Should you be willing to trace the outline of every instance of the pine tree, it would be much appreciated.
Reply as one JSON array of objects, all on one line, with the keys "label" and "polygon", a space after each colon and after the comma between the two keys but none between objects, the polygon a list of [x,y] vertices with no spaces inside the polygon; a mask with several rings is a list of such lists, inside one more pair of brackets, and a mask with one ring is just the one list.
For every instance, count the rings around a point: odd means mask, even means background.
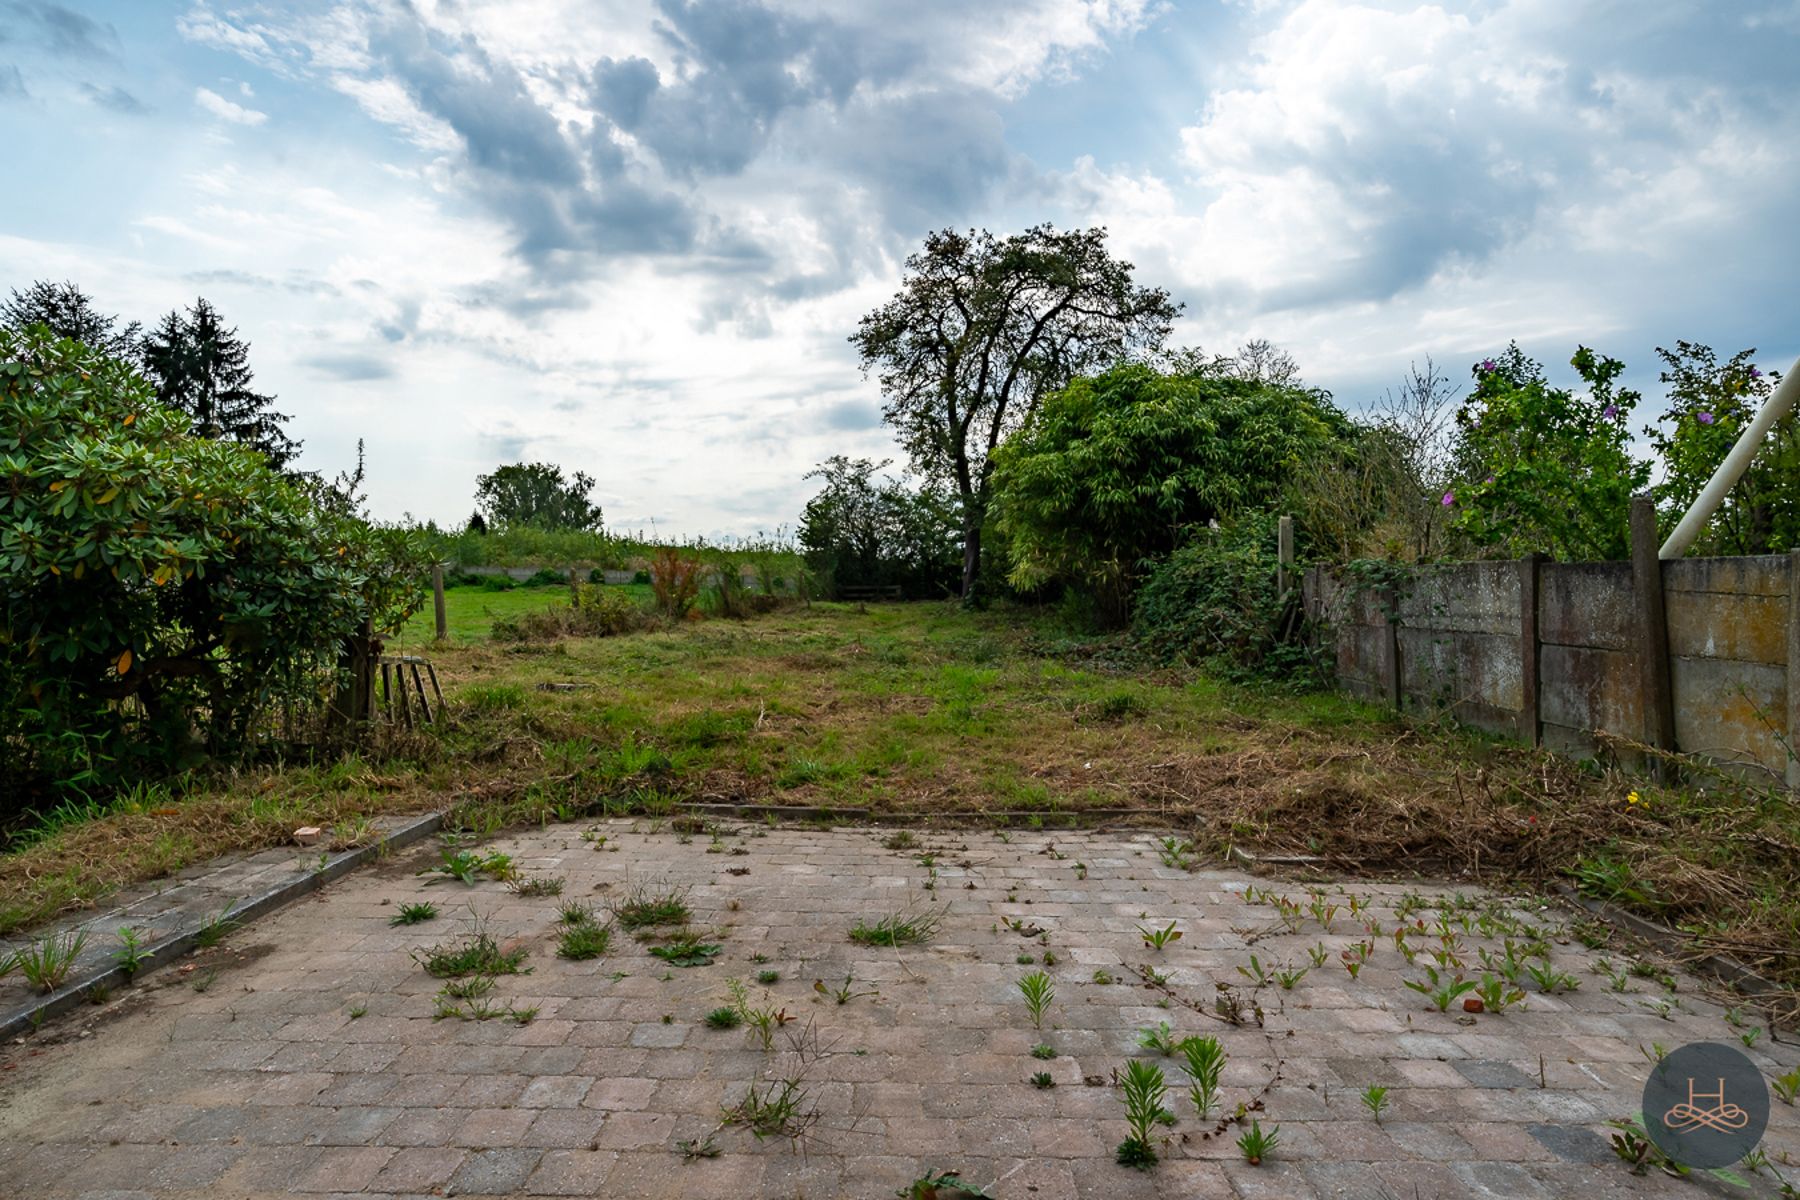
[{"label": "pine tree", "polygon": [[157,386],[159,403],[188,414],[195,435],[244,443],[262,452],[273,468],[282,469],[298,454],[301,445],[287,436],[281,425],[288,417],[270,409],[275,397],[253,391],[247,343],[238,336],[236,328],[227,328],[214,308],[202,297],[184,313],[172,310],[143,341],[145,371]]},{"label": "pine tree", "polygon": [[12,288],[9,300],[0,304],[0,326],[19,332],[34,324],[44,324],[56,337],[76,340],[111,357],[135,363],[139,352],[141,326],[135,321],[120,328],[117,316],[101,313],[90,298],[71,282],[54,283],[39,279],[23,292]]}]

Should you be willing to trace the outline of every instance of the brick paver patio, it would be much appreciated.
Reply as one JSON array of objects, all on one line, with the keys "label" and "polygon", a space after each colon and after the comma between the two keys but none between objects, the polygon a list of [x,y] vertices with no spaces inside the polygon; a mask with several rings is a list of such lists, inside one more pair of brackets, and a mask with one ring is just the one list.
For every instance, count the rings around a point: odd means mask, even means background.
[{"label": "brick paver patio", "polygon": [[[251,1197],[322,1194],[668,1197],[888,1197],[930,1169],[957,1171],[998,1198],[1133,1197],[1585,1197],[1746,1193],[1709,1182],[1631,1175],[1608,1148],[1605,1120],[1634,1114],[1655,1045],[1739,1041],[1740,1030],[1685,977],[1671,994],[1656,979],[1628,974],[1625,950],[1554,938],[1551,961],[1581,987],[1548,995],[1526,979],[1527,1002],[1500,1014],[1441,1013],[1401,981],[1422,978],[1448,928],[1472,978],[1521,916],[1467,887],[1472,906],[1447,915],[1435,905],[1456,889],[1337,883],[1315,907],[1305,884],[1165,865],[1152,835],[920,833],[915,848],[886,849],[883,831],[737,827],[717,839],[617,821],[597,827],[603,844],[570,825],[495,840],[527,874],[563,877],[562,897],[519,897],[499,883],[428,885],[412,873],[436,858],[427,848],[350,876],[111,1003],[0,1050],[0,1197]],[[686,887],[695,925],[723,948],[711,965],[672,968],[619,928],[605,957],[573,962],[555,956],[560,905],[615,902],[637,885]],[[501,977],[483,1003],[535,1012],[531,1020],[434,1018],[440,986],[411,953],[469,932],[477,913],[505,948],[526,947],[528,974]],[[1162,1025],[1223,1042],[1225,1106],[1257,1103],[1263,1127],[1280,1126],[1279,1147],[1255,1168],[1188,1103],[1180,1060],[1138,1047],[1139,1031]],[[1126,1128],[1112,1073],[1134,1055],[1153,1058],[1172,1084],[1160,1165],[1142,1174],[1112,1162]],[[779,1080],[797,1080],[808,1128],[799,1144],[720,1123],[721,1109]],[[856,920],[942,909],[938,933],[923,946],[864,948],[846,937]],[[751,1030],[708,1028],[705,1014],[728,1003],[727,979],[743,981],[750,1004],[790,1015],[767,1052]],[[1800,1110],[1776,1103],[1763,1150],[1800,1164]],[[1016,981],[1042,966],[1057,987],[1041,1036],[1029,1020]],[[1769,1075],[1794,1066],[1800,1053],[1763,1033],[1747,1052]],[[1406,914],[1417,963],[1406,964],[1391,935],[1413,889],[1430,903]],[[1264,970],[1311,968],[1290,990],[1246,979],[1252,953]],[[433,899],[442,915],[416,927],[389,925],[400,903]],[[1137,927],[1175,921],[1184,936],[1160,951],[1145,947]],[[1213,1015],[1222,984],[1243,1004],[1243,1025]],[[1359,1099],[1371,1083],[1392,1089],[1379,1123]],[[1340,957],[1364,938],[1375,948],[1354,980]],[[814,990],[849,976],[855,997],[843,1004]],[[710,1138],[715,1157],[684,1157],[677,1144]],[[1561,929],[1571,918],[1554,909],[1525,918]],[[1160,987],[1140,977],[1145,963],[1167,978]],[[1627,992],[1595,967],[1607,957]],[[1767,1173],[1749,1195],[1777,1194]]]}]

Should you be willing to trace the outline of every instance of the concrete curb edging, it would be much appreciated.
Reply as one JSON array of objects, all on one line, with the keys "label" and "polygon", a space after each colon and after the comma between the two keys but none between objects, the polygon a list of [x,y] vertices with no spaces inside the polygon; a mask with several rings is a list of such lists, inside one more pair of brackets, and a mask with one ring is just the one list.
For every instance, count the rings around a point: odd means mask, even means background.
[{"label": "concrete curb edging", "polygon": [[[434,812],[406,822],[385,832],[377,841],[330,856],[322,867],[308,871],[261,893],[238,900],[224,909],[223,920],[239,926],[276,910],[312,892],[382,854],[407,846],[438,831],[444,823],[444,813]],[[116,966],[76,979],[0,1019],[0,1039],[17,1037],[32,1032],[52,1017],[71,1011],[88,1000],[91,989],[128,987],[134,977],[167,965],[197,947],[203,927],[198,924],[179,930],[147,947],[147,954],[132,973]]]},{"label": "concrete curb edging", "polygon": [[1728,954],[1709,951],[1690,956],[1682,954],[1682,942],[1692,941],[1677,931],[1628,911],[1613,903],[1585,896],[1572,886],[1562,883],[1552,884],[1554,893],[1565,902],[1609,923],[1624,928],[1665,953],[1678,956],[1680,966],[1713,977],[1752,999],[1774,995],[1791,995],[1790,991],[1763,976]]}]

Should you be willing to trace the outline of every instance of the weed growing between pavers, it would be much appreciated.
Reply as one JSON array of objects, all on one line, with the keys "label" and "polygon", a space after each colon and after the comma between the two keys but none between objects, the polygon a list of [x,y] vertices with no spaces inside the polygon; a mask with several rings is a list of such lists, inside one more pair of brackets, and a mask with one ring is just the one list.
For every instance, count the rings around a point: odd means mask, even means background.
[{"label": "weed growing between pavers", "polygon": [[1154,927],[1138,926],[1138,931],[1146,947],[1159,951],[1181,939],[1182,935],[1175,922],[1171,922],[1165,927]]},{"label": "weed growing between pavers", "polygon": [[43,938],[30,943],[16,951],[13,959],[26,980],[33,988],[44,993],[54,992],[67,978],[78,956],[85,945],[87,935],[85,930],[75,930]]},{"label": "weed growing between pavers", "polygon": [[1251,1127],[1238,1138],[1236,1143],[1248,1165],[1259,1166],[1276,1147],[1279,1141],[1279,1126],[1273,1126],[1267,1131],[1262,1130],[1259,1120],[1252,1119]]},{"label": "weed growing between pavers", "polygon": [[612,910],[615,920],[626,929],[635,931],[663,926],[684,926],[691,918],[691,911],[686,902],[688,889],[658,889],[649,885],[640,884],[635,887],[624,900],[613,905]]},{"label": "weed growing between pavers", "polygon": [[222,908],[205,922],[196,934],[197,944],[203,948],[211,948],[216,946],[230,933],[239,928],[240,922],[229,916],[229,908]]},{"label": "weed growing between pavers", "polygon": [[1054,986],[1050,976],[1042,971],[1035,971],[1018,980],[1018,986],[1035,1029],[1042,1033],[1044,1018],[1054,998]]},{"label": "weed growing between pavers", "polygon": [[584,961],[599,957],[607,953],[611,945],[612,926],[599,924],[590,919],[565,924],[558,934],[557,956],[574,961]]},{"label": "weed growing between pavers", "polygon": [[926,1173],[901,1189],[897,1194],[903,1200],[989,1200],[993,1200],[992,1194],[984,1188],[966,1181],[955,1170],[939,1172],[929,1168]]},{"label": "weed growing between pavers", "polygon": [[752,1085],[738,1102],[725,1110],[722,1121],[727,1125],[740,1125],[746,1128],[759,1140],[778,1135],[797,1143],[819,1119],[818,1109],[810,1103],[810,1095],[803,1082],[797,1079],[771,1081],[762,1088]]},{"label": "weed growing between pavers", "polygon": [[680,1139],[676,1141],[675,1148],[682,1156],[684,1161],[694,1161],[719,1157],[723,1149],[716,1144],[716,1131],[706,1134],[703,1138],[691,1139]]},{"label": "weed growing between pavers", "polygon": [[1140,1030],[1137,1041],[1140,1047],[1171,1057],[1178,1052],[1180,1039],[1176,1037],[1168,1022],[1164,1021],[1157,1027],[1145,1028]]},{"label": "weed growing between pavers", "polygon": [[1218,1100],[1220,1082],[1225,1060],[1225,1054],[1218,1040],[1210,1036],[1194,1036],[1182,1040],[1179,1047],[1185,1060],[1190,1081],[1189,1098],[1201,1120],[1205,1120]]},{"label": "weed growing between pavers", "polygon": [[522,966],[528,952],[522,947],[503,953],[498,943],[486,930],[484,918],[477,917],[473,932],[456,941],[414,951],[413,958],[429,974],[437,978],[456,978],[473,975],[492,976],[518,974],[530,970]]},{"label": "weed growing between pavers", "polygon": [[843,983],[827,987],[823,980],[815,980],[814,989],[818,994],[834,999],[837,1005],[843,1006],[855,999],[869,997],[877,997],[881,994],[876,988],[863,991],[855,991],[855,982],[852,974],[846,973]]},{"label": "weed growing between pavers", "polygon": [[420,872],[420,876],[433,883],[453,879],[473,887],[483,875],[490,879],[503,882],[513,878],[515,870],[509,856],[495,851],[483,855],[464,849],[445,847],[442,852],[442,861]]},{"label": "weed growing between pavers", "polygon": [[937,932],[943,913],[939,910],[928,910],[921,913],[897,913],[885,915],[873,921],[859,919],[848,932],[850,940],[861,945],[895,947],[925,943]]},{"label": "weed growing between pavers", "polygon": [[721,944],[705,942],[701,935],[693,931],[683,930],[671,935],[665,944],[651,948],[648,953],[676,967],[689,968],[709,965],[724,950]]},{"label": "weed growing between pavers", "polygon": [[434,919],[439,914],[435,904],[429,902],[403,903],[388,923],[392,926],[409,926]]},{"label": "weed growing between pavers", "polygon": [[113,953],[113,962],[125,975],[128,980],[133,977],[144,962],[150,957],[150,953],[144,946],[141,935],[135,928],[124,927],[117,931],[121,944]]},{"label": "weed growing between pavers", "polygon": [[1134,1059],[1127,1063],[1120,1087],[1130,1134],[1117,1148],[1115,1158],[1121,1165],[1146,1170],[1159,1160],[1153,1141],[1154,1127],[1164,1110],[1163,1101],[1167,1088],[1161,1068],[1144,1060]]}]

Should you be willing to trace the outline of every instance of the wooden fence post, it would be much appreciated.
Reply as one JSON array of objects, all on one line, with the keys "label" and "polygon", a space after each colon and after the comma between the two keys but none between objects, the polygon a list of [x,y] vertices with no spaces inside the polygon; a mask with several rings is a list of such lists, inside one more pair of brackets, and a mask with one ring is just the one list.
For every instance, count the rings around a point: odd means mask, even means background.
[{"label": "wooden fence post", "polygon": [[[1664,590],[1654,505],[1648,496],[1635,496],[1631,501],[1630,524],[1635,617],[1644,722],[1643,739],[1654,748],[1671,751],[1675,749],[1674,716]],[[1652,760],[1652,776],[1661,781],[1667,774],[1663,760]]]},{"label": "wooden fence post", "polygon": [[443,563],[434,563],[432,567],[432,582],[435,616],[436,639],[441,641],[447,637],[447,617],[444,587]]},{"label": "wooden fence post", "polygon": [[1790,789],[1800,790],[1800,551],[1791,551],[1788,556],[1789,570],[1789,615],[1787,631],[1787,759],[1785,778]]},{"label": "wooden fence post", "polygon": [[1540,713],[1540,664],[1541,644],[1538,621],[1539,572],[1545,557],[1541,552],[1534,552],[1519,560],[1520,606],[1520,638],[1522,701],[1517,736],[1532,746],[1542,745],[1542,731]]},{"label": "wooden fence post", "polygon": [[1283,515],[1278,518],[1278,558],[1277,585],[1278,599],[1285,600],[1289,587],[1289,581],[1294,561],[1293,524],[1291,516]]}]

